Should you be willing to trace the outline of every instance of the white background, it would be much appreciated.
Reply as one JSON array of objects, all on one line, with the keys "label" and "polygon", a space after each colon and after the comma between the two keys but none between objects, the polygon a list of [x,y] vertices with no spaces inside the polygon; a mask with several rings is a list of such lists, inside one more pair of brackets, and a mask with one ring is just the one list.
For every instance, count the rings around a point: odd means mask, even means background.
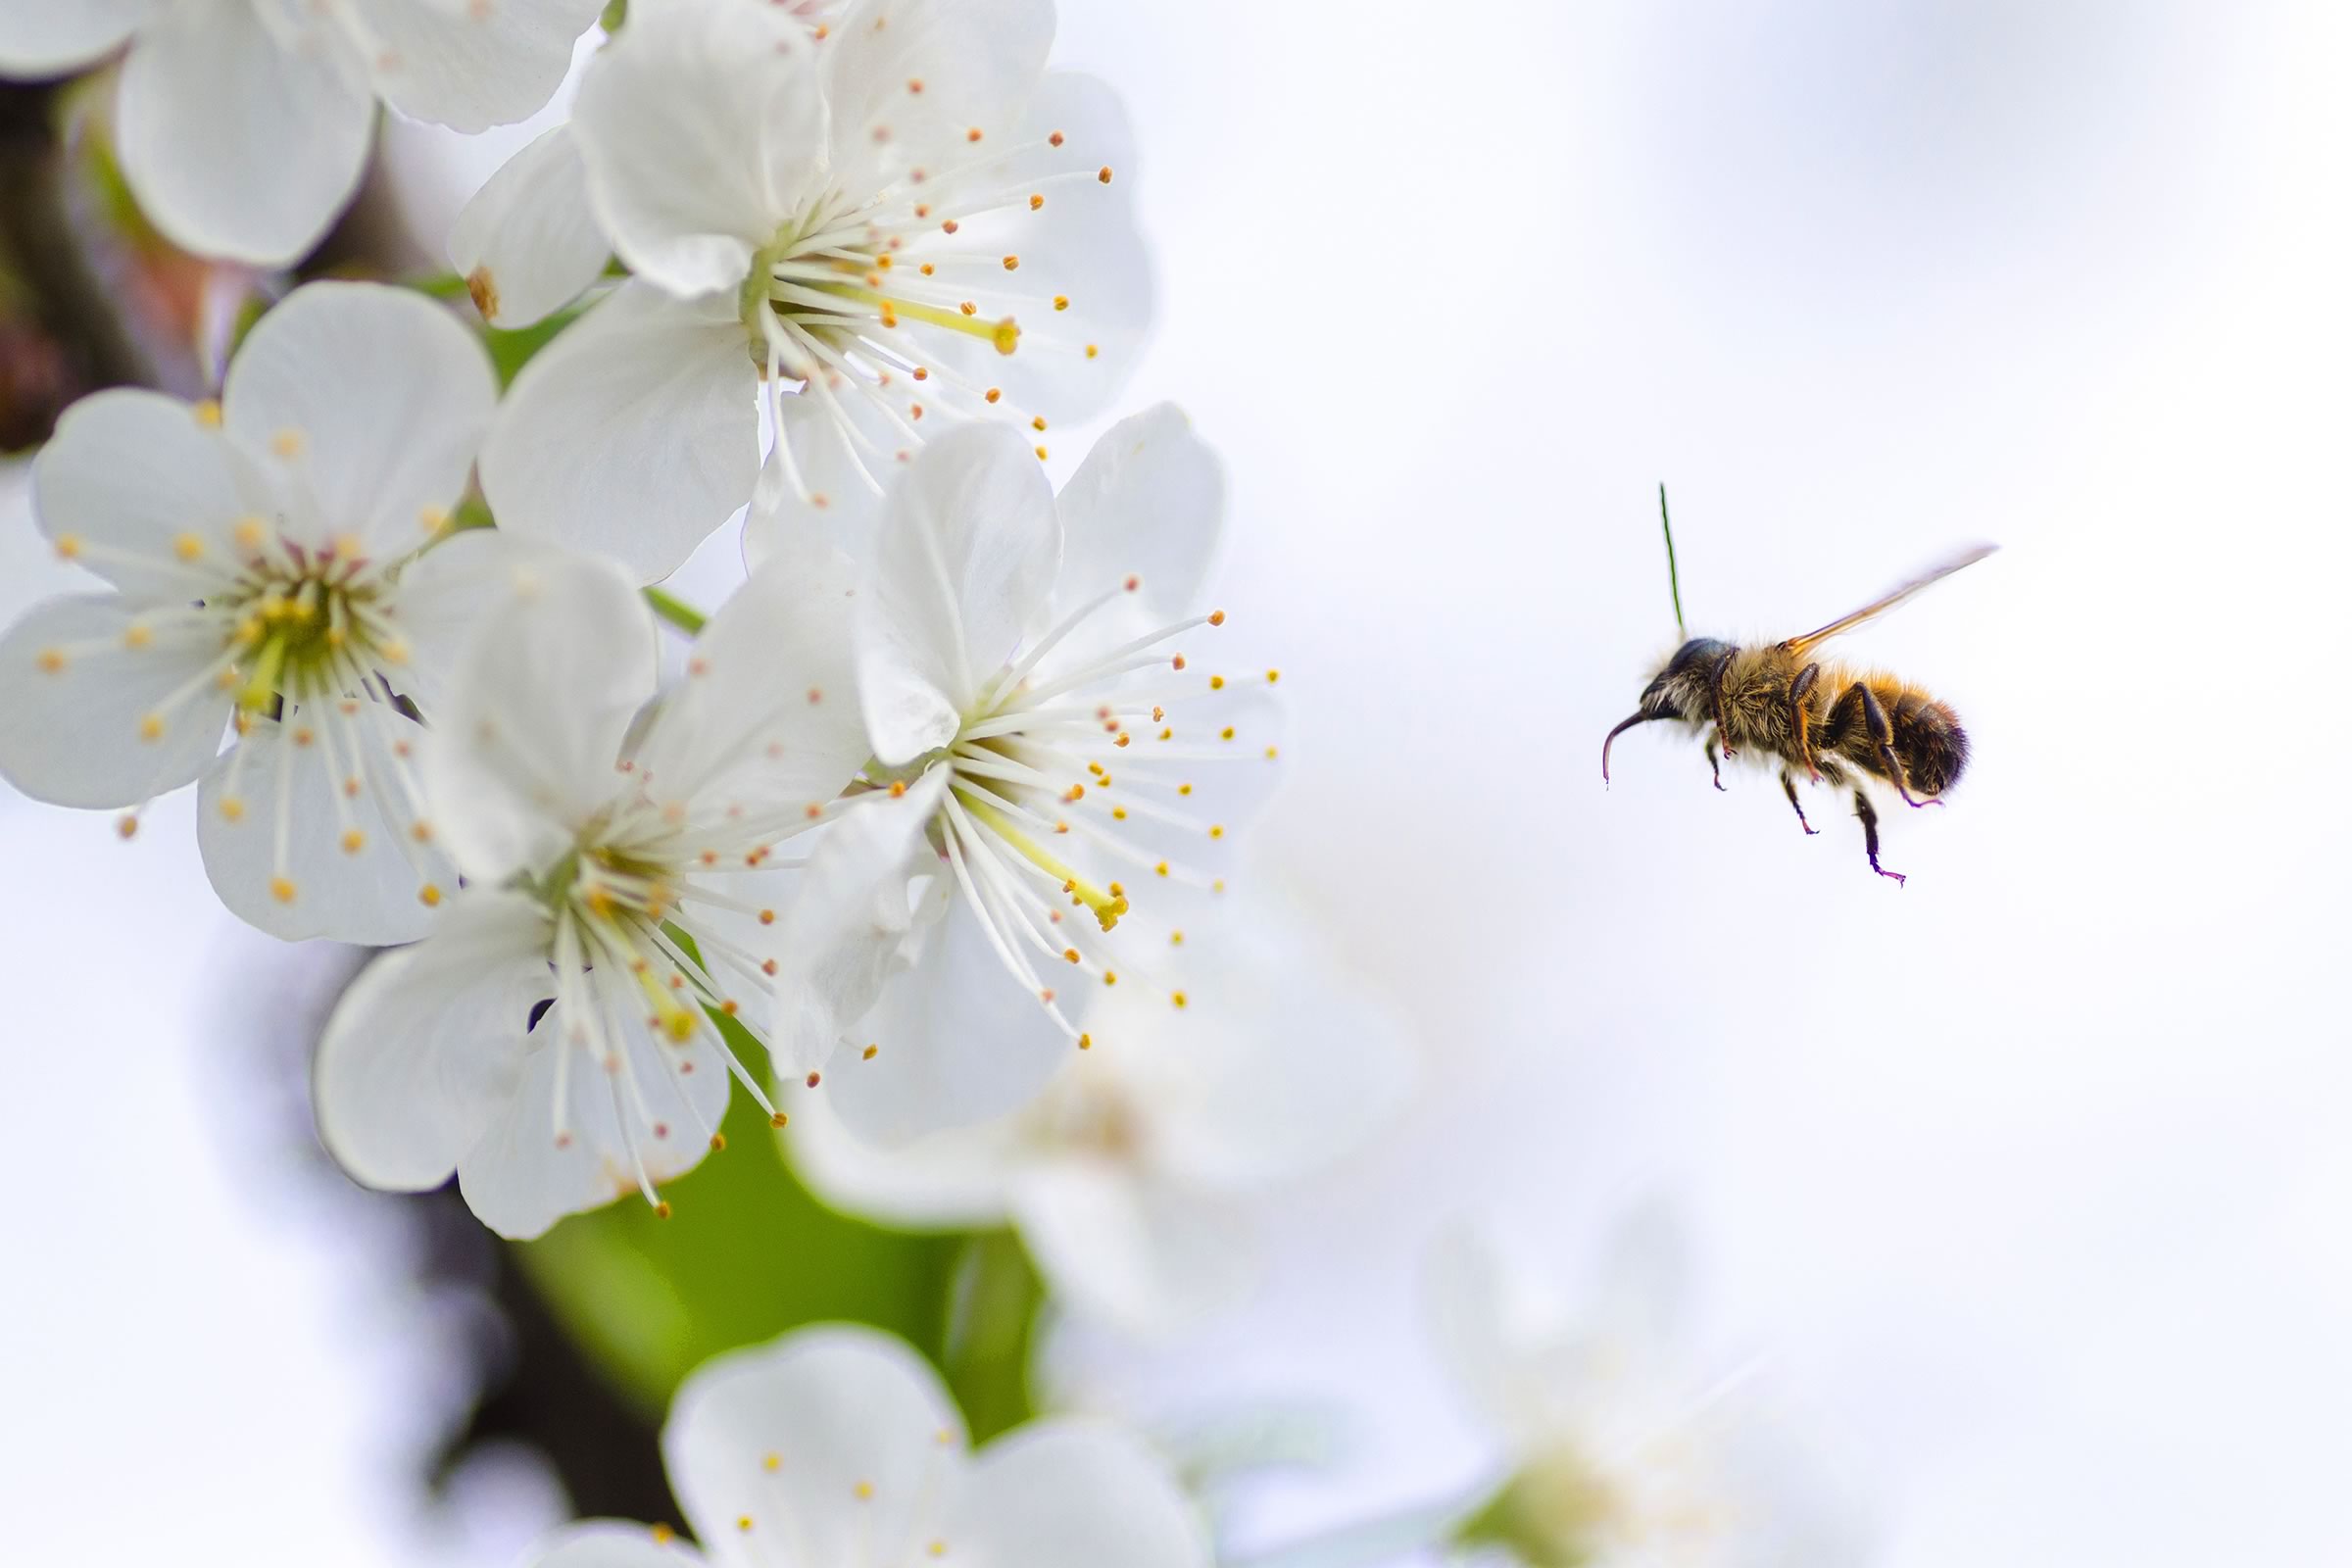
[{"label": "white background", "polygon": [[[1361,1426],[1341,1463],[1273,1487],[1246,1522],[1266,1543],[1460,1483],[1483,1456],[1422,1345],[1415,1271],[1430,1234],[1462,1215],[1493,1218],[1567,1284],[1628,1203],[1671,1196],[1698,1259],[1704,1337],[1728,1355],[1765,1348],[1772,1381],[1863,1501],[1886,1566],[2349,1560],[2351,1076],[2341,993],[2350,716],[2339,710],[2352,263],[2352,12],[2323,4],[1307,4],[1067,0],[1060,54],[1124,89],[1145,150],[1132,186],[1160,260],[1163,328],[1131,399],[1178,398],[1232,467],[1227,637],[1267,652],[1294,702],[1293,786],[1261,836],[1269,870],[1334,918],[1354,967],[1416,1026],[1430,1069],[1411,1112],[1377,1148],[1270,1214],[1277,1266],[1262,1305],[1187,1346],[1078,1358],[1157,1414],[1262,1396],[1345,1402]],[[0,801],[16,1214],[0,1304],[0,1490],[25,1560],[503,1563],[545,1501],[525,1477],[483,1482],[461,1524],[417,1519],[407,1469],[447,1371],[442,1330],[368,1261],[383,1243],[265,1150],[247,1069],[257,1030],[312,1004],[282,956],[213,909],[179,806],[124,849],[105,819]],[[1671,485],[1691,629],[1777,637],[1826,620],[1967,540],[2005,549],[1848,644],[1957,706],[1979,750],[1948,809],[1887,815],[1885,884],[1829,796],[1802,838],[1768,773],[1712,792],[1695,742],[1631,731],[1603,793],[1596,747],[1674,640],[1653,504]],[[12,601],[63,579],[31,544],[16,501],[0,548]],[[420,216],[446,211],[443,138],[403,138]]]}]

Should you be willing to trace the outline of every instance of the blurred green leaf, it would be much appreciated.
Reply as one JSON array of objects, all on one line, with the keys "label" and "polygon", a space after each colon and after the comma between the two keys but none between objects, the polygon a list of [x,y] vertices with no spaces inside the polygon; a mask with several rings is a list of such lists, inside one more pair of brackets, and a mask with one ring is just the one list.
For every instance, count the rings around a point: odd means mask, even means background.
[{"label": "blurred green leaf", "polygon": [[581,314],[586,306],[575,306],[560,311],[531,326],[511,330],[483,326],[482,334],[493,361],[502,388],[509,386],[532,357]]},{"label": "blurred green leaf", "polygon": [[[792,1174],[764,1112],[741,1091],[733,1095],[722,1129],[727,1148],[709,1154],[696,1170],[662,1188],[670,1218],[629,1199],[564,1221],[542,1239],[515,1247],[524,1268],[572,1337],[652,1420],[660,1420],[679,1380],[711,1355],[815,1321],[858,1321],[899,1334],[943,1370],[978,1442],[1033,1414],[1027,1375],[1045,1290],[1016,1239],[1007,1230],[965,1236],[891,1232],[825,1208]],[[738,1021],[712,1012],[730,1048],[755,1075],[765,1067],[764,1052]]]}]

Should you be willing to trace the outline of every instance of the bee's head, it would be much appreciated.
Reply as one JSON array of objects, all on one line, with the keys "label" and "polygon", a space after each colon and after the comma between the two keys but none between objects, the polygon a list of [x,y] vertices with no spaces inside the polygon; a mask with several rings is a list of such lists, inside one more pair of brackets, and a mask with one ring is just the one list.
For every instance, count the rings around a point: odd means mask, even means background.
[{"label": "bee's head", "polygon": [[1710,711],[1712,703],[1712,679],[1715,666],[1732,645],[1712,638],[1693,638],[1684,643],[1646,686],[1640,699],[1640,716],[1644,719],[1679,718],[1698,721]]},{"label": "bee's head", "polygon": [[1602,763],[1604,784],[1607,780],[1609,748],[1617,734],[1640,723],[1664,719],[1701,720],[1712,709],[1712,677],[1717,664],[1733,646],[1711,638],[1693,638],[1684,643],[1643,689],[1637,712],[1613,727],[1604,743]]}]

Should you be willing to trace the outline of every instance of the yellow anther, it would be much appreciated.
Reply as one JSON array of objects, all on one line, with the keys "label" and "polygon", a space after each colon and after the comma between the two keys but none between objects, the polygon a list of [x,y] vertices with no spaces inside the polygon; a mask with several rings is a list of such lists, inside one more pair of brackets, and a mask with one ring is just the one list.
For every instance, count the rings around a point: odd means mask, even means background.
[{"label": "yellow anther", "polygon": [[654,1544],[658,1545],[667,1544],[674,1540],[675,1533],[668,1525],[658,1522],[649,1527],[649,1535]]},{"label": "yellow anther", "polygon": [[656,1202],[655,1212],[658,1219],[666,1220],[672,1216],[672,1206],[665,1200]]},{"label": "yellow anther", "polygon": [[1034,448],[1035,455],[1039,460],[1044,461],[1049,458],[1049,450],[1045,446],[1041,445]]},{"label": "yellow anther", "polygon": [[1084,349],[1085,357],[1090,360],[1097,358],[1099,354],[1099,346],[1090,342]]},{"label": "yellow anther", "polygon": [[356,855],[362,851],[366,844],[366,836],[363,830],[355,827],[344,830],[340,840],[341,847],[345,854]]},{"label": "yellow anther", "polygon": [[192,532],[183,531],[174,537],[173,550],[178,559],[184,562],[193,562],[203,554],[204,544],[200,536]]},{"label": "yellow anther", "polygon": [[1206,617],[1208,624],[1214,626],[1222,626],[1227,616],[1221,609],[1213,612]]},{"label": "yellow anther", "polygon": [[1234,726],[1225,726],[1220,733],[1220,738],[1227,741],[1233,740],[1237,734]]},{"label": "yellow anther", "polygon": [[1114,820],[1123,821],[1127,819],[1128,813],[1124,807],[1113,807],[1111,814]]},{"label": "yellow anther", "polygon": [[1103,982],[1105,986],[1114,986],[1117,982],[1117,976],[1115,972],[1106,970],[1103,974]]},{"label": "yellow anther", "polygon": [[271,439],[271,450],[281,458],[290,459],[300,454],[304,446],[304,435],[298,428],[286,427],[275,432]]},{"label": "yellow anther", "polygon": [[1212,824],[1208,830],[1209,837],[1213,839],[1220,839],[1224,836],[1225,828],[1220,824]]},{"label": "yellow anther", "polygon": [[861,1059],[872,1060],[878,1054],[878,1044],[869,1044],[861,1051]]},{"label": "yellow anther", "polygon": [[116,825],[119,836],[126,840],[135,837],[138,829],[138,819],[135,813],[125,812],[119,817]]},{"label": "yellow anther", "polygon": [[1013,318],[1008,317],[998,322],[992,333],[993,344],[1001,355],[1009,356],[1016,351],[1020,334],[1020,330]]},{"label": "yellow anther", "polygon": [[286,877],[278,876],[272,878],[270,884],[270,891],[274,900],[282,904],[292,904],[295,900],[297,891],[294,883]]},{"label": "yellow anther", "polygon": [[1275,760],[1278,757],[1278,748],[1270,746],[1265,749],[1264,757],[1268,760]]},{"label": "yellow anther", "polygon": [[192,412],[198,423],[207,428],[219,428],[222,420],[221,405],[216,400],[206,399],[193,404]]},{"label": "yellow anther", "polygon": [[136,650],[147,648],[153,643],[153,630],[143,623],[133,623],[125,629],[123,641],[126,648]]},{"label": "yellow anther", "polygon": [[76,561],[82,554],[83,546],[78,536],[71,533],[58,535],[54,542],[54,549],[57,556],[66,561]]},{"label": "yellow anther", "polygon": [[1268,684],[1278,683],[1280,676],[1279,668],[1270,668],[1266,670],[1265,678]]},{"label": "yellow anther", "polygon": [[1226,684],[1223,676],[1212,674],[1209,680],[1209,686],[1212,691],[1222,690]]},{"label": "yellow anther", "polygon": [[437,907],[442,901],[444,895],[436,884],[428,883],[419,888],[418,901],[428,907]]},{"label": "yellow anther", "polygon": [[1078,1048],[1082,1050],[1090,1050],[1092,1045],[1091,1034],[1081,1033],[1077,1042]]},{"label": "yellow anther", "polygon": [[1179,784],[1178,789],[1179,796],[1189,796],[1193,790],[1193,785],[1188,782]]},{"label": "yellow anther", "polygon": [[245,805],[241,798],[233,796],[223,796],[219,803],[219,808],[221,816],[227,821],[234,823],[242,820],[245,814]]},{"label": "yellow anther", "polygon": [[267,537],[267,526],[262,519],[250,515],[240,518],[232,527],[232,538],[240,549],[249,551],[259,549]]},{"label": "yellow anther", "polygon": [[1069,298],[1065,295],[1055,295],[1053,301],[1053,308],[1057,312],[1067,311],[1069,305]]},{"label": "yellow anther", "polygon": [[149,713],[140,720],[139,735],[142,741],[153,742],[160,740],[165,730],[164,721],[160,714]]},{"label": "yellow anther", "polygon": [[36,667],[43,673],[54,674],[61,672],[67,667],[68,660],[63,650],[53,647],[41,649],[35,659]]},{"label": "yellow anther", "polygon": [[1007,254],[1003,259],[1004,270],[1009,272],[1017,270],[1019,264],[1019,259],[1017,255]]},{"label": "yellow anther", "polygon": [[1108,166],[1103,166],[1099,170],[1097,177],[1101,183],[1107,184],[1111,182],[1113,177],[1113,170]]},{"label": "yellow anther", "polygon": [[1154,868],[1155,875],[1165,878],[1171,873],[1167,861],[1162,860],[1155,863]]},{"label": "yellow anther", "polygon": [[1081,954],[1074,948],[1064,949],[1063,956],[1066,961],[1074,965],[1081,961]]},{"label": "yellow anther", "polygon": [[1184,942],[1184,933],[1179,929],[1170,931],[1170,946],[1182,946]]},{"label": "yellow anther", "polygon": [[1182,991],[1176,991],[1171,994],[1171,999],[1173,1005],[1179,1008],[1185,1008],[1188,1004],[1188,996]]},{"label": "yellow anther", "polygon": [[1034,193],[1028,198],[1030,210],[1035,211],[1040,210],[1045,204],[1045,199],[1042,193]]},{"label": "yellow anther", "polygon": [[763,1457],[762,1466],[765,1471],[771,1474],[775,1473],[781,1469],[782,1463],[781,1454],[770,1452]]}]

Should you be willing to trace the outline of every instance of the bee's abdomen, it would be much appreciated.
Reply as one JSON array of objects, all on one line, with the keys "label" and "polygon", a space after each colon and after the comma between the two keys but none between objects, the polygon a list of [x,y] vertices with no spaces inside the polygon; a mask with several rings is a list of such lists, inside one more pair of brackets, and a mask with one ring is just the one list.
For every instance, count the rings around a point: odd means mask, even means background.
[{"label": "bee's abdomen", "polygon": [[1969,755],[1969,740],[1952,708],[1915,689],[1903,688],[1891,703],[1885,703],[1892,730],[1892,743],[1909,785],[1926,794],[1940,794],[1956,783],[1965,769]]}]

